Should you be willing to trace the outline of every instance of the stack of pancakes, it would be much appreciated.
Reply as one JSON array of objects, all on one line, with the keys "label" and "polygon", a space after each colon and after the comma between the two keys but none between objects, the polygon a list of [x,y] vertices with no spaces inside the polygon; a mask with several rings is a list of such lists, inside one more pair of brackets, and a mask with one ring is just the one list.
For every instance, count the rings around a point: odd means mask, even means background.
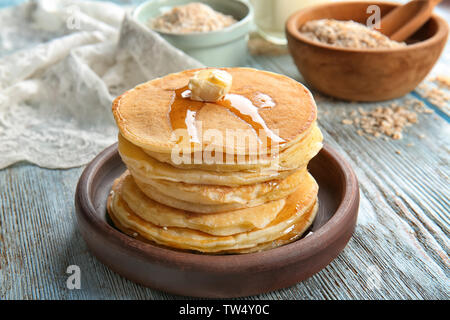
[{"label": "stack of pancakes", "polygon": [[[316,214],[318,187],[314,179],[307,171],[307,164],[322,148],[322,135],[316,123],[317,110],[313,98],[306,88],[294,80],[277,74],[246,68],[225,68],[233,77],[231,90],[224,100],[243,101],[249,105],[192,102],[188,97],[179,97],[180,88],[184,88],[197,70],[190,70],[156,79],[140,85],[118,97],[113,104],[113,113],[120,131],[118,147],[121,157],[128,169],[114,184],[108,200],[108,212],[116,227],[133,237],[156,244],[177,249],[208,253],[243,253],[259,251],[279,246],[299,238],[311,224]],[[225,138],[232,129],[248,139],[222,139],[210,140],[206,135],[212,131]],[[199,159],[204,161],[179,161],[173,156],[175,149],[188,155],[188,160]],[[190,139],[181,139],[173,133],[181,128]],[[212,148],[215,161],[206,161],[205,152]],[[226,158],[234,161],[218,161]]]}]

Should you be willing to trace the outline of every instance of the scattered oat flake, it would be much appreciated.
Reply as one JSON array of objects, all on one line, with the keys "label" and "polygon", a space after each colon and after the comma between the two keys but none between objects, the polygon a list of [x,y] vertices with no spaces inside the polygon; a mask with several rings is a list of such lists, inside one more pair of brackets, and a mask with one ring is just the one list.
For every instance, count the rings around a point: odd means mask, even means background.
[{"label": "scattered oat flake", "polygon": [[349,119],[344,119],[343,118],[342,123],[346,125],[350,125],[353,124],[353,120]]},{"label": "scattered oat flake", "polygon": [[450,77],[445,75],[439,75],[434,78],[433,78],[430,80],[438,84],[439,87],[445,88],[449,90],[450,90]]},{"label": "scattered oat flake", "polygon": [[[431,103],[435,105],[444,110],[444,112],[449,112],[450,106],[449,108],[450,100],[450,88],[445,84],[444,86],[443,82],[436,81],[436,78],[430,80],[438,83],[438,88],[424,82],[420,84],[417,88],[418,93],[425,98]],[[434,111],[427,111],[427,113],[431,113]]]},{"label": "scattered oat flake", "polygon": [[379,105],[371,110],[364,110],[361,106],[356,110],[352,110],[347,117],[342,120],[342,124],[352,124],[359,129],[355,132],[360,136],[366,136],[368,140],[373,140],[374,138],[383,137],[384,141],[390,138],[394,140],[399,140],[403,138],[403,130],[408,127],[418,122],[418,114],[426,113],[425,114],[434,112],[426,106],[423,102],[417,99],[406,99],[400,103],[395,102],[385,105]]}]

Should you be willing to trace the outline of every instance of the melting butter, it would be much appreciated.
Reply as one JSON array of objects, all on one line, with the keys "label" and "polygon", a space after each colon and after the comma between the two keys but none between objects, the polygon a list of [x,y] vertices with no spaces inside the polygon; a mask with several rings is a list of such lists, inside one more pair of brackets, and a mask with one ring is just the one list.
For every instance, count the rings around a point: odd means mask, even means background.
[{"label": "melting butter", "polygon": [[232,81],[232,76],[227,72],[223,70],[217,69],[204,69],[196,72],[189,80],[188,88],[191,90],[191,94],[190,99],[197,101],[201,101],[214,102],[219,100],[223,98],[229,91],[231,87]]}]

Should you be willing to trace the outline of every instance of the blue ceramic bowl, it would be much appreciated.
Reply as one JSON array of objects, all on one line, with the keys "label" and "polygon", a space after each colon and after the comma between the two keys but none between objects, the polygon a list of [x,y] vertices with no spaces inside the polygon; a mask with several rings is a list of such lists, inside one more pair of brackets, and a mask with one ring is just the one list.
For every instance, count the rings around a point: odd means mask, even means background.
[{"label": "blue ceramic bowl", "polygon": [[[185,34],[164,32],[155,30],[157,32],[170,43],[188,54],[207,66],[212,67],[223,67],[244,66],[247,53],[247,42],[253,14],[253,10],[250,4],[239,0],[197,0],[194,2],[200,2],[208,5],[215,10],[224,14],[233,16],[237,21],[235,24],[217,31],[205,32],[198,32]],[[195,1],[183,0],[150,0],[143,3],[136,8],[133,14],[134,19],[148,28],[151,28],[148,21],[170,10],[172,7],[184,5]]]}]

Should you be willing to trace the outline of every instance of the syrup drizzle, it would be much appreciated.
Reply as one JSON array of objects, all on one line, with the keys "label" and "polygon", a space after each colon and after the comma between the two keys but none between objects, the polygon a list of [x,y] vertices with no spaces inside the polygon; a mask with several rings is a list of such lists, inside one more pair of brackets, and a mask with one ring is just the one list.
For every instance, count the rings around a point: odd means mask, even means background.
[{"label": "syrup drizzle", "polygon": [[186,87],[175,90],[175,96],[174,96],[170,107],[169,116],[170,122],[173,130],[182,129],[186,129],[190,137],[191,142],[196,143],[200,142],[197,128],[195,124],[195,120],[197,112],[203,107],[204,103],[199,101],[195,101],[190,99],[190,90]]},{"label": "syrup drizzle", "polygon": [[[270,96],[262,93],[258,93],[254,96],[255,104],[248,98],[244,96],[236,94],[228,94],[221,100],[214,102],[224,107],[251,126],[261,140],[260,133],[264,133],[269,145],[273,143],[284,143],[285,141],[268,128],[264,120],[259,114],[259,109],[275,107],[275,103]],[[170,107],[169,116],[171,124],[173,130],[180,129],[186,129],[192,142],[200,142],[200,140],[195,122],[196,114],[205,104],[204,102],[191,100],[190,97],[191,92],[186,86],[176,90]]]}]

